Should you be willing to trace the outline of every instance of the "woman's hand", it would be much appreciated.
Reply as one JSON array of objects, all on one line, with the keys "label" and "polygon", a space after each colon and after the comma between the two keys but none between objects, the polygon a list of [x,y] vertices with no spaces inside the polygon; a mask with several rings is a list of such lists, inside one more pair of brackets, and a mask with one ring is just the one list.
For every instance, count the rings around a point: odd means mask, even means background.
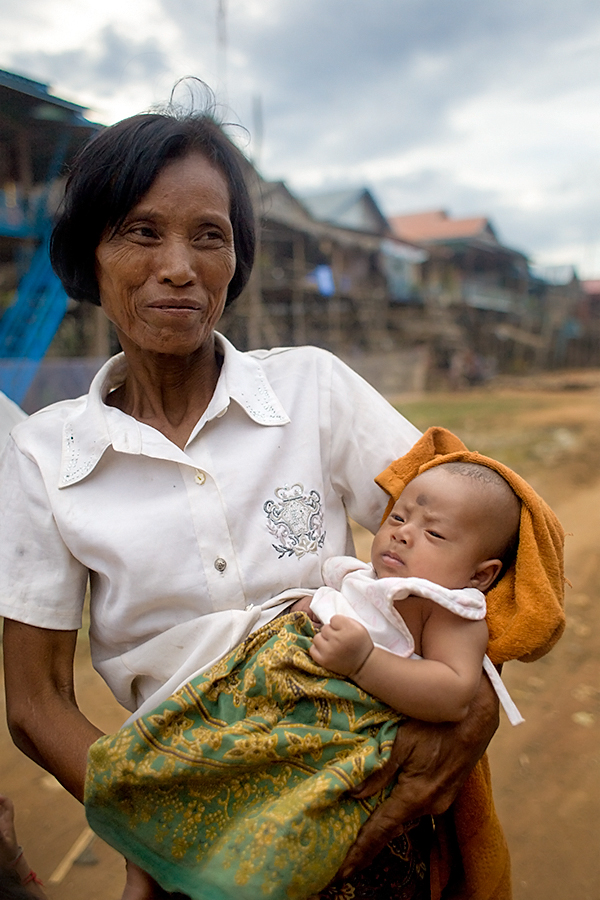
[{"label": "woman's hand", "polygon": [[366,822],[349,852],[337,876],[337,880],[346,880],[355,872],[367,866],[390,840],[401,832],[403,823],[424,815],[443,813],[450,806],[473,767],[483,754],[498,725],[499,717],[498,699],[486,676],[482,676],[480,687],[466,718],[460,723],[427,723],[411,720],[402,723],[399,728],[388,764],[368,778],[353,794],[356,798],[368,797],[376,793],[396,778],[396,783],[390,795],[375,811]]},{"label": "woman's hand", "polygon": [[322,623],[310,606],[312,596],[305,596],[296,601],[291,605],[283,610],[283,612],[279,615],[284,615],[293,612],[305,612],[313,623],[320,626]]},{"label": "woman's hand", "polygon": [[121,900],[161,900],[170,896],[157,883],[154,879],[134,863],[128,860],[126,863],[126,870],[127,874],[125,887],[122,895]]},{"label": "woman's hand", "polygon": [[310,654],[314,660],[325,668],[347,677],[352,678],[357,674],[364,664],[374,647],[373,642],[366,629],[362,624],[346,616],[334,615],[329,624],[323,626],[314,638],[310,650]]}]

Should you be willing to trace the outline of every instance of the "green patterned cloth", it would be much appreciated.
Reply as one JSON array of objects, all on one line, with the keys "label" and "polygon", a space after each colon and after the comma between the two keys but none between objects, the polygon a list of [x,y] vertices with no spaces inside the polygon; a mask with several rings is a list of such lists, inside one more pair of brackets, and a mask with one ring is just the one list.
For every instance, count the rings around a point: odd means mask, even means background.
[{"label": "green patterned cloth", "polygon": [[346,793],[387,760],[401,716],[351,682],[336,677],[313,661],[308,652],[315,630],[304,613],[290,613],[264,626],[206,673],[193,679],[149,714],[115,734],[103,737],[90,748],[85,794],[86,813],[91,827],[105,840],[152,875],[166,891],[181,891],[195,900],[304,900],[324,889],[336,873],[359,830],[383,795],[357,802]]}]

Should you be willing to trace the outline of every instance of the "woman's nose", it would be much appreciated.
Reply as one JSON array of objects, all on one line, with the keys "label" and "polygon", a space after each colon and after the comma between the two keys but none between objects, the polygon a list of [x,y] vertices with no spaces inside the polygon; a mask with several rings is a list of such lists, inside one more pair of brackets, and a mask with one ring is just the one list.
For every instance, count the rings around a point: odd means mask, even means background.
[{"label": "woman's nose", "polygon": [[192,261],[192,250],[183,241],[168,241],[161,249],[161,253],[157,268],[157,278],[160,283],[171,284],[175,286],[183,286],[192,283],[196,280],[196,273]]}]

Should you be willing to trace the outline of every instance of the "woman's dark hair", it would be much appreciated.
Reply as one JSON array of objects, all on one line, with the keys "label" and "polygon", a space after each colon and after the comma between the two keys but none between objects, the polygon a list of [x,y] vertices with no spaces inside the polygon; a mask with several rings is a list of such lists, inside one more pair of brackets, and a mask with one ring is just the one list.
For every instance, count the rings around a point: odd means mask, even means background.
[{"label": "woman's dark hair", "polygon": [[243,170],[244,162],[242,155],[227,137],[215,120],[208,114],[180,114],[167,112],[139,114],[100,131],[75,157],[67,183],[62,207],[50,240],[50,256],[53,268],[70,298],[101,304],[95,270],[95,251],[105,231],[118,229],[129,212],[148,191],[163,168],[172,161],[198,152],[225,175],[230,195],[230,213],[236,257],[236,268],[228,289],[226,305],[231,303],[241,292],[248,281],[254,260],[255,236],[253,209]]}]

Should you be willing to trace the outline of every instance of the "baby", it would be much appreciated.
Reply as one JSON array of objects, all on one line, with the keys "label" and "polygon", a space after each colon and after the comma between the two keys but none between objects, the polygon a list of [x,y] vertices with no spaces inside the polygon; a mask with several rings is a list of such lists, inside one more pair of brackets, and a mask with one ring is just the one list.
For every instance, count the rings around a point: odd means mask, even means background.
[{"label": "baby", "polygon": [[335,558],[325,563],[325,580],[329,587],[320,588],[310,602],[310,610],[326,623],[316,635],[309,653],[320,665],[353,680],[361,688],[408,716],[429,721],[460,721],[465,715],[478,687],[488,636],[483,595],[495,582],[515,553],[520,517],[520,502],[506,481],[495,470],[469,462],[454,462],[432,467],[409,482],[375,536],[371,552],[372,567],[349,558]]}]

